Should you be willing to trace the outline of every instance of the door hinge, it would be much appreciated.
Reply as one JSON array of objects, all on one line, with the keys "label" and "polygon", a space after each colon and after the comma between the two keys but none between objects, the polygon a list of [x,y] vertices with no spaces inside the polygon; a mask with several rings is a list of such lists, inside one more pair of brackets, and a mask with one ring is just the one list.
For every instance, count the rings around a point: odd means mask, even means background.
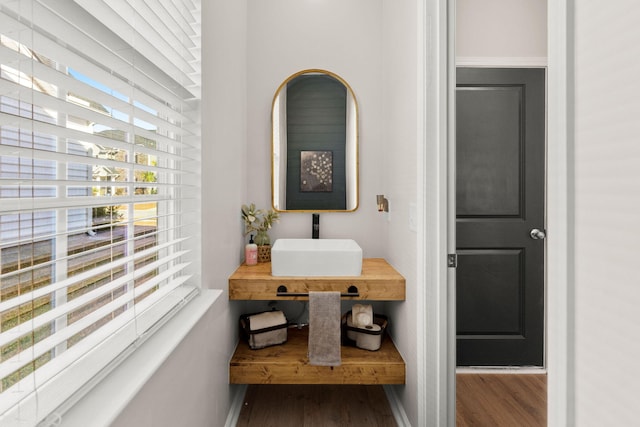
[{"label": "door hinge", "polygon": [[458,263],[457,254],[448,254],[447,259],[447,266],[450,268],[457,268]]}]

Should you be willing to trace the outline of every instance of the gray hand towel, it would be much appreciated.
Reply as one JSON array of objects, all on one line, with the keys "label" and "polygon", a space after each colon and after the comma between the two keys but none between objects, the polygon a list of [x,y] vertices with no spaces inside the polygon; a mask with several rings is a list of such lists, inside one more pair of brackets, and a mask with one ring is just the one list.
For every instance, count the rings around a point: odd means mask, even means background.
[{"label": "gray hand towel", "polygon": [[339,366],[341,362],[341,299],[340,292],[312,292],[309,292],[309,330],[308,353],[310,365],[329,366]]}]

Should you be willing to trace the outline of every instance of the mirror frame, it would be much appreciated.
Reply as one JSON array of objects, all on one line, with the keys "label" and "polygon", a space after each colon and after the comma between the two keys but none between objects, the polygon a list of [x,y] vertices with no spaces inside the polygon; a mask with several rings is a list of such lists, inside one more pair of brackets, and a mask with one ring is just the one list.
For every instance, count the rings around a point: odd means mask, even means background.
[{"label": "mirror frame", "polygon": [[[322,69],[307,69],[292,74],[280,84],[273,97],[271,112],[271,203],[274,210],[278,212],[296,212],[303,213],[332,212],[355,212],[359,206],[359,109],[357,100],[351,86],[342,78],[333,72]],[[346,209],[316,209],[290,210],[286,209],[286,175],[287,167],[286,154],[281,156],[281,149],[286,146],[286,141],[281,140],[281,119],[283,112],[286,117],[286,109],[280,105],[280,99],[282,92],[293,79],[306,74],[320,74],[327,75],[338,81],[347,89],[347,124],[346,145],[347,157],[351,156],[354,159],[349,161],[350,165],[346,166],[347,180],[346,184],[347,204]],[[349,127],[349,122],[353,123]]]}]

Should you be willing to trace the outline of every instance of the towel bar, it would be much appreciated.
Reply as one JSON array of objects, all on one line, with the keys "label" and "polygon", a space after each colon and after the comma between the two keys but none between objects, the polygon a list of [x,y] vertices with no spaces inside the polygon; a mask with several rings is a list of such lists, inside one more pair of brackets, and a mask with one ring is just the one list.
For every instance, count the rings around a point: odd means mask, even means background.
[{"label": "towel bar", "polygon": [[[287,287],[281,284],[277,289],[276,296],[283,296],[304,297],[308,297],[309,293],[288,292]],[[341,297],[360,297],[359,292],[357,287],[352,285],[348,289],[346,293],[341,293]]]}]

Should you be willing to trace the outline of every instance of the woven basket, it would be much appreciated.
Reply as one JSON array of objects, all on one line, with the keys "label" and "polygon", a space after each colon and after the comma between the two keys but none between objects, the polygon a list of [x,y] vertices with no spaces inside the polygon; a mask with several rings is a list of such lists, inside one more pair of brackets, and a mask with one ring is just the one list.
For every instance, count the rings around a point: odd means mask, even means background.
[{"label": "woven basket", "polygon": [[260,245],[262,246],[258,246],[258,262],[270,262],[271,260],[271,245]]}]

